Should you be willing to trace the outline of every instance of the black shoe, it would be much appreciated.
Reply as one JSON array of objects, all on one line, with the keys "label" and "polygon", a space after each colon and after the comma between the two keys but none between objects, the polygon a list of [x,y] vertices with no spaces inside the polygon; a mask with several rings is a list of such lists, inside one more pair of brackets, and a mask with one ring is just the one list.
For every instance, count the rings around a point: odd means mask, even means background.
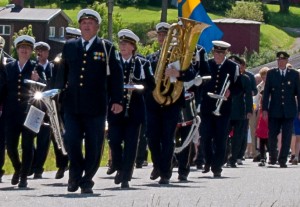
[{"label": "black shoe", "polygon": [[148,166],[148,162],[146,161],[144,161],[142,165],[143,166]]},{"label": "black shoe", "polygon": [[123,179],[123,175],[121,171],[118,171],[114,179],[115,184],[120,184],[121,183]]},{"label": "black shoe", "polygon": [[68,192],[76,192],[77,191],[79,187],[78,184],[74,183],[76,182],[70,182],[72,183],[68,183],[68,189],[67,187]]},{"label": "black shoe", "polygon": [[64,177],[65,168],[59,168],[55,176],[55,179],[60,179]]},{"label": "black shoe", "polygon": [[286,163],[280,163],[280,168],[287,168],[287,167]]},{"label": "black shoe", "polygon": [[277,161],[275,160],[269,160],[268,164],[271,165],[275,165]]},{"label": "black shoe", "polygon": [[230,167],[233,168],[237,168],[237,165],[234,163],[230,163]]},{"label": "black shoe", "polygon": [[205,165],[204,168],[205,169],[201,172],[204,173],[208,173],[210,170],[210,166],[209,165]]},{"label": "black shoe", "polygon": [[113,166],[109,166],[107,172],[106,171],[107,175],[109,175],[113,174],[116,170]]},{"label": "black shoe", "polygon": [[185,175],[180,175],[182,174],[178,175],[178,180],[181,181],[187,181],[187,176]]},{"label": "black shoe", "polygon": [[81,194],[93,194],[93,192],[92,188],[81,188]]},{"label": "black shoe", "polygon": [[20,188],[26,188],[28,184],[27,181],[27,177],[25,178],[21,178],[19,183],[18,186]]},{"label": "black shoe", "polygon": [[42,179],[42,173],[35,173],[33,179]]},{"label": "black shoe", "polygon": [[0,184],[2,181],[2,176],[4,175],[5,171],[4,170],[0,170]]},{"label": "black shoe", "polygon": [[151,171],[150,179],[152,180],[156,180],[160,175],[159,170],[157,168],[153,168],[152,173]]},{"label": "black shoe", "polygon": [[143,167],[143,164],[140,163],[136,163],[135,167],[140,169],[141,168]]},{"label": "black shoe", "polygon": [[265,166],[265,159],[261,159],[261,162],[257,165],[261,167]]},{"label": "black shoe", "polygon": [[203,165],[201,164],[197,164],[196,167],[196,169],[201,170],[203,170]]},{"label": "black shoe", "polygon": [[19,183],[19,179],[20,179],[19,173],[14,173],[12,178],[11,181],[12,186],[13,185],[17,185]]},{"label": "black shoe", "polygon": [[221,176],[221,172],[217,172],[213,174],[213,177],[216,178],[220,178]]},{"label": "black shoe", "polygon": [[161,178],[158,183],[162,185],[168,185],[169,183],[169,179],[164,177],[161,177]]},{"label": "black shoe", "polygon": [[129,182],[127,181],[122,181],[121,186],[121,188],[126,189],[130,188],[129,187]]}]

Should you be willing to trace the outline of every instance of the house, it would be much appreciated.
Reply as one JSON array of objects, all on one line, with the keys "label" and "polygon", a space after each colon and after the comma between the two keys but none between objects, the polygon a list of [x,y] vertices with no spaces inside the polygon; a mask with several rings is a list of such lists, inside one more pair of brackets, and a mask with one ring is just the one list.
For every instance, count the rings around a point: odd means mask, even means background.
[{"label": "house", "polygon": [[63,46],[64,42],[65,28],[71,23],[71,19],[60,9],[52,9],[30,8],[23,8],[23,1],[15,0],[15,7],[11,9],[1,8],[0,6],[0,35],[4,38],[6,42],[5,46],[4,51],[10,54],[12,49],[13,43],[12,35],[25,27],[28,27],[28,25],[32,25],[33,36],[35,37],[36,41],[43,41],[48,43],[51,48],[49,56],[50,60],[54,59],[55,56],[62,51]]},{"label": "house", "polygon": [[228,42],[232,45],[230,49],[231,52],[235,54],[244,54],[245,50],[249,53],[258,52],[259,54],[260,29],[261,22],[254,21],[250,20],[239,19],[229,18],[223,18],[221,19],[217,19],[212,21],[219,27],[219,29],[223,31],[224,35],[223,34],[222,40]]}]

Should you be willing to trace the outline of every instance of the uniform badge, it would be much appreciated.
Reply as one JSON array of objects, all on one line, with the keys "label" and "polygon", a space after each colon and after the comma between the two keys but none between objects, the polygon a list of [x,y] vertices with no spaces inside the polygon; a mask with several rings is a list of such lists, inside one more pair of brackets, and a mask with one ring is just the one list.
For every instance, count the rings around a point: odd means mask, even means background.
[{"label": "uniform badge", "polygon": [[115,55],[116,59],[120,61],[120,57],[118,52],[116,51],[115,50]]}]

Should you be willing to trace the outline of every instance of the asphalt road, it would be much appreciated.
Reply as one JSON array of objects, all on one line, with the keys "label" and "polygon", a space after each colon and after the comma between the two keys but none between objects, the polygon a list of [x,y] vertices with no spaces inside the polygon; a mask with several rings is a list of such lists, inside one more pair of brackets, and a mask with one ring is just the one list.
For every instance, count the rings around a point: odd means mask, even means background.
[{"label": "asphalt road", "polygon": [[54,179],[55,172],[47,172],[43,174],[43,179],[35,180],[30,178],[28,181],[28,188],[23,190],[10,184],[11,179],[11,175],[4,175],[2,184],[0,182],[0,207],[94,207],[98,206],[107,207],[180,207],[213,206],[239,206],[244,207],[249,206],[260,206],[264,207],[277,206],[300,206],[300,166],[294,166],[290,165],[285,169],[274,166],[259,167],[251,160],[246,160],[243,165],[236,168],[224,168],[221,178],[213,178],[212,173],[204,174],[192,167],[188,182],[179,182],[177,179],[177,168],[174,169],[170,184],[166,186],[162,186],[158,184],[158,180],[153,181],[149,178],[152,167],[150,166],[139,169],[135,169],[129,190],[122,190],[119,185],[114,185],[114,175],[110,176],[106,175],[106,167],[99,168],[98,172],[94,179],[95,183],[93,195],[84,195],[80,194],[80,190],[74,193],[67,193],[67,175],[62,179],[58,180]]}]

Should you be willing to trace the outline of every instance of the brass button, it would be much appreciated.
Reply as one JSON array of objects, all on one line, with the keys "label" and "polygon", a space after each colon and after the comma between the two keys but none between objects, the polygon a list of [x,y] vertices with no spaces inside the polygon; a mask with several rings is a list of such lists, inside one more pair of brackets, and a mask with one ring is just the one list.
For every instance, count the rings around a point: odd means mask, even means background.
[{"label": "brass button", "polygon": [[18,85],[18,89],[22,88],[20,87],[22,86]]},{"label": "brass button", "polygon": [[84,54],[85,58],[87,55],[85,52]]},{"label": "brass button", "polygon": [[18,79],[19,84],[21,81],[21,79]]},{"label": "brass button", "polygon": [[80,83],[81,88],[83,85],[83,83]]},{"label": "brass button", "polygon": [[18,92],[18,95],[21,95],[21,92]]},{"label": "brass button", "polygon": [[22,77],[22,74],[17,75],[20,77]]},{"label": "brass button", "polygon": [[19,103],[21,100],[19,97],[18,99]]},{"label": "brass button", "polygon": [[80,75],[81,80],[84,76],[82,75]]},{"label": "brass button", "polygon": [[83,71],[86,69],[84,68],[80,69]]},{"label": "brass button", "polygon": [[86,61],[84,59],[83,64],[86,64]]}]

